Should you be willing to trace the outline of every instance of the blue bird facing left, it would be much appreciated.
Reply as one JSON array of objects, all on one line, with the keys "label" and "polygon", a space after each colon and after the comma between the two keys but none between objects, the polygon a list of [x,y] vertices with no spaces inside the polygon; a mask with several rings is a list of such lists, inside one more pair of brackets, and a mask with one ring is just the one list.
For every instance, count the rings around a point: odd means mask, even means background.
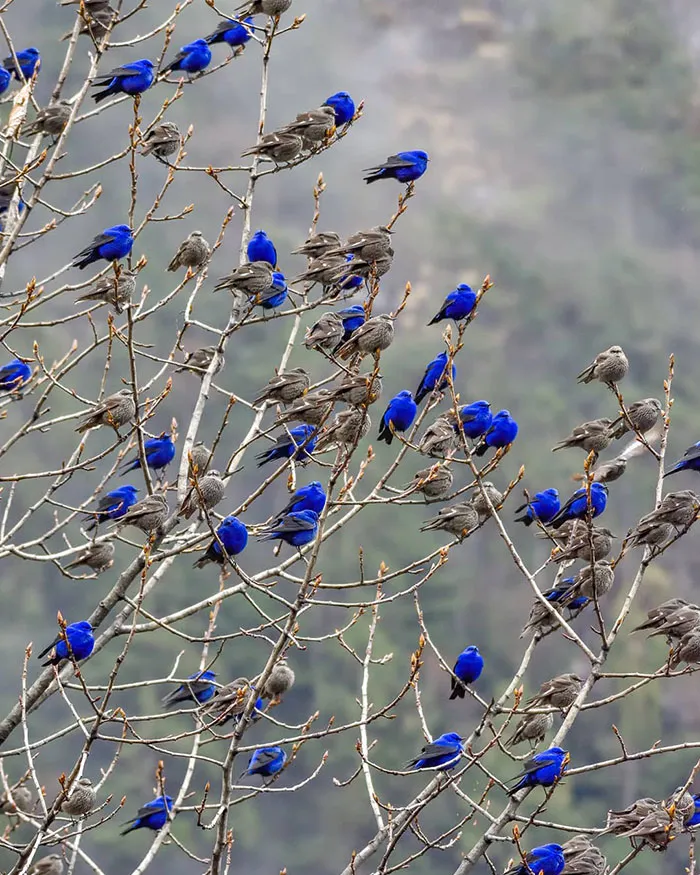
[{"label": "blue bird facing left", "polygon": [[255,232],[251,237],[247,245],[247,257],[249,262],[257,262],[261,261],[266,262],[274,268],[277,264],[277,253],[276,248],[273,242],[264,230],[260,229]]},{"label": "blue bird facing left", "polygon": [[[476,439],[482,436],[490,427],[493,421],[493,415],[491,411],[489,402],[484,400],[480,400],[461,407],[459,411],[459,419],[464,433],[467,438]],[[454,430],[458,430],[457,425]]]},{"label": "blue bird facing left", "polygon": [[404,432],[410,427],[414,420],[417,412],[417,405],[410,391],[402,389],[389,403],[382,417],[378,437],[379,441],[384,441],[390,446],[393,440],[394,432]]},{"label": "blue bird facing left", "polygon": [[338,128],[346,124],[352,120],[355,114],[356,109],[354,101],[347,91],[340,91],[327,98],[323,105],[333,107],[335,114],[335,124]]},{"label": "blue bird facing left", "polygon": [[127,828],[122,831],[120,835],[125,835],[135,830],[145,828],[154,831],[158,831],[164,827],[168,818],[168,814],[172,809],[173,801],[170,796],[166,795],[157,797],[140,808],[136,816],[125,824]]},{"label": "blue bird facing left", "polygon": [[134,240],[131,228],[127,225],[121,224],[106,229],[94,238],[92,242],[74,257],[73,264],[81,270],[98,260],[115,261],[125,257],[131,252]]},{"label": "blue bird facing left", "polygon": [[429,160],[428,154],[421,150],[409,150],[389,157],[384,163],[365,170],[369,175],[363,178],[368,184],[382,179],[395,179],[402,183],[409,183],[418,179],[425,173]]},{"label": "blue bird facing left", "polygon": [[0,66],[0,94],[3,94],[9,87],[11,80],[12,76],[10,72],[4,67]]},{"label": "blue bird facing left", "polygon": [[352,336],[353,332],[366,322],[366,313],[363,305],[353,305],[337,312],[337,314],[341,319],[343,325],[344,333],[339,345],[345,342]]},{"label": "blue bird facing left", "polygon": [[278,746],[270,746],[256,749],[253,753],[249,761],[248,766],[243,775],[259,775],[265,778],[272,778],[282,770],[287,760],[287,756],[284,750]]},{"label": "blue bird facing left", "polygon": [[155,77],[153,62],[148,59],[142,59],[117,67],[97,79],[91,86],[104,89],[93,94],[94,101],[98,103],[110,96],[120,94],[125,94],[133,96],[143,93],[153,84]]},{"label": "blue bird facing left", "polygon": [[32,371],[30,366],[24,361],[20,359],[14,359],[0,368],[0,391],[5,391],[9,392],[18,390],[31,379]]},{"label": "blue bird facing left", "polygon": [[69,658],[69,652],[77,662],[87,658],[91,655],[95,643],[91,624],[87,621],[81,621],[76,623],[70,624],[65,627],[65,634],[59,633],[51,644],[38,654],[38,658],[42,658],[52,650],[51,656],[41,666],[56,665]]},{"label": "blue bird facing left", "polygon": [[[157,437],[144,441],[144,452],[147,466],[151,469],[156,470],[160,470],[168,466],[173,460],[176,450],[175,445],[170,434],[164,431]],[[127,461],[122,469],[122,473],[141,468],[141,460],[138,455],[131,460]]]},{"label": "blue bird facing left", "polygon": [[289,513],[310,510],[315,511],[318,515],[322,512],[325,506],[327,498],[326,494],[320,481],[313,481],[295,490],[288,502],[275,516],[275,523],[279,523],[284,516]]},{"label": "blue bird facing left", "polygon": [[458,733],[450,732],[440,736],[432,742],[424,746],[418,756],[408,762],[407,767],[415,770],[430,769],[446,771],[455,767],[464,753],[464,741]]},{"label": "blue bird facing left", "polygon": [[682,471],[700,471],[700,442],[698,442],[686,450],[683,456],[669,471],[664,474],[664,478],[673,474]]},{"label": "blue bird facing left", "polygon": [[466,685],[475,681],[479,678],[483,670],[484,664],[484,660],[477,647],[472,645],[467,647],[458,657],[454,667],[453,672],[456,677],[451,677],[451,691],[450,700],[457,698],[465,698]]},{"label": "blue bird facing left", "polygon": [[288,294],[288,289],[284,274],[278,271],[272,272],[272,284],[266,292],[257,295],[255,303],[260,305],[264,310],[273,309],[280,306],[287,300]]},{"label": "blue bird facing left", "polygon": [[514,441],[518,433],[518,426],[508,410],[504,409],[495,414],[492,421],[491,426],[487,429],[479,443],[474,450],[475,456],[481,456],[485,455],[489,448],[494,448],[499,449],[507,447]]},{"label": "blue bird facing left", "polygon": [[132,485],[125,484],[101,497],[98,503],[96,511],[88,514],[85,520],[92,520],[86,527],[87,531],[95,530],[99,524],[108,520],[116,520],[124,516],[131,506],[136,503],[138,495],[138,489]]},{"label": "blue bird facing left", "polygon": [[214,695],[217,689],[214,682],[216,675],[213,671],[207,670],[189,676],[186,683],[182,684],[163,698],[162,702],[167,707],[180,703],[190,701],[203,704],[210,700]]},{"label": "blue bird facing left", "polygon": [[472,312],[476,304],[477,298],[477,294],[466,284],[459,284],[456,289],[447,295],[439,311],[427,325],[432,325],[447,319],[453,319],[456,323],[467,318]]},{"label": "blue bird facing left", "polygon": [[28,80],[32,77],[37,66],[40,65],[40,51],[35,47],[29,47],[29,48],[16,52],[16,55],[19,66],[19,71],[11,55],[3,59],[3,65],[9,73],[13,75],[20,82],[22,77]]},{"label": "blue bird facing left", "polygon": [[524,788],[537,786],[550,787],[561,778],[570,760],[570,753],[557,745],[535,755],[523,764],[523,771],[514,777],[518,782],[507,791],[509,796]]},{"label": "blue bird facing left", "polygon": [[515,518],[515,522],[522,522],[526,526],[530,526],[536,519],[543,523],[547,523],[556,516],[560,509],[560,503],[558,490],[554,488],[550,488],[536,494],[532,500],[521,505],[516,509],[516,513],[526,512],[521,516]]},{"label": "blue bird facing left", "polygon": [[288,458],[294,458],[294,460],[303,464],[309,461],[317,440],[317,430],[311,425],[304,424],[294,428],[288,433],[286,432],[280,436],[272,447],[256,456],[259,467],[272,461]]},{"label": "blue bird facing left", "polygon": [[228,515],[221,522],[215,531],[218,539],[213,539],[205,552],[194,564],[193,568],[201,568],[212,562],[223,565],[225,559],[220,543],[228,556],[235,556],[241,553],[246,548],[248,541],[248,532],[246,526],[233,515]]},{"label": "blue bird facing left", "polygon": [[286,514],[266,532],[260,536],[260,541],[275,540],[281,540],[297,549],[315,540],[318,529],[319,514],[312,510],[302,510]]},{"label": "blue bird facing left", "polygon": [[521,861],[506,871],[503,875],[541,875],[561,875],[565,866],[565,859],[562,846],[556,843],[552,843],[534,848],[525,855],[525,864]]},{"label": "blue bird facing left", "polygon": [[[437,389],[441,391],[448,387],[447,370],[448,372],[448,353],[442,352],[428,364],[421,380],[415,394],[415,400],[418,405],[427,396]],[[451,368],[451,376],[453,383],[457,373],[455,365],[453,361]]]},{"label": "blue bird facing left", "polygon": [[192,42],[182,47],[173,60],[163,68],[163,73],[178,71],[185,72],[189,74],[201,72],[208,66],[212,58],[212,54],[206,39],[197,39]]}]

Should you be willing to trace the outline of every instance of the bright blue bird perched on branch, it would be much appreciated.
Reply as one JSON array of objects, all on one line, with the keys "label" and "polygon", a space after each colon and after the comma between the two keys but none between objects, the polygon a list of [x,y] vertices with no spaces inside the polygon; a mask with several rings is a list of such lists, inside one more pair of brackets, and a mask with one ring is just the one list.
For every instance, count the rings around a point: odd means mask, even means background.
[{"label": "bright blue bird perched on branch", "polygon": [[390,445],[393,440],[394,432],[404,432],[410,427],[417,413],[417,405],[410,391],[402,389],[389,403],[383,415],[380,425],[378,439]]},{"label": "bright blue bird perched on branch", "polygon": [[248,532],[246,526],[233,515],[228,515],[219,525],[216,530],[217,539],[211,541],[206,551],[194,564],[193,568],[201,568],[211,562],[223,565],[225,557],[220,544],[224,546],[227,556],[235,556],[244,551],[248,541]]},{"label": "bright blue bird perched on branch", "polygon": [[272,447],[256,456],[258,467],[275,460],[287,458],[292,458],[303,464],[309,461],[316,444],[317,436],[315,427],[306,424],[302,424],[281,435]]},{"label": "bright blue bird perched on branch", "polygon": [[391,156],[382,164],[364,170],[370,174],[364,178],[368,184],[383,179],[395,179],[402,183],[409,183],[418,179],[425,173],[429,160],[428,154],[421,150],[410,150]]},{"label": "bright blue bird perched on branch", "polygon": [[92,242],[74,257],[73,266],[77,266],[81,270],[98,260],[115,261],[125,257],[131,252],[134,240],[131,228],[127,225],[121,224],[106,229],[94,238]]},{"label": "bright blue bird perched on branch", "polygon": [[125,824],[127,828],[122,831],[120,835],[125,835],[135,830],[145,828],[155,831],[159,831],[166,824],[168,817],[168,812],[172,810],[173,800],[169,795],[155,797],[155,799],[147,803],[138,810],[137,816]]},{"label": "bright blue bird perched on branch", "polygon": [[53,650],[51,657],[41,666],[56,665],[69,658],[69,652],[76,661],[84,660],[91,655],[95,645],[92,626],[88,621],[82,621],[65,626],[65,631],[58,634],[52,643],[38,654],[38,659],[43,657]]},{"label": "bright blue bird perched on branch", "polygon": [[445,299],[440,310],[427,325],[432,325],[446,319],[453,319],[456,323],[468,317],[472,312],[476,304],[477,298],[477,294],[466,284],[459,284],[456,289],[448,294]]},{"label": "bright blue bird perched on branch", "polygon": [[513,778],[520,780],[507,792],[510,797],[522,788],[538,786],[550,787],[561,778],[570,760],[570,753],[556,745],[535,755],[523,764],[523,771]]},{"label": "bright blue bird perched on branch", "polygon": [[[150,469],[159,470],[164,468],[171,463],[175,455],[176,449],[170,433],[164,432],[157,437],[144,441],[144,453],[147,465]],[[138,455],[133,459],[128,461],[122,469],[122,473],[136,469],[141,468],[141,459]]]},{"label": "bright blue bird perched on branch", "polygon": [[[441,391],[445,390],[448,386],[447,374],[449,365],[448,356],[447,352],[442,352],[435,357],[427,366],[416,391],[415,396],[416,403],[420,404],[423,399],[434,391],[436,388]],[[453,383],[457,373],[455,364],[452,361],[451,370],[451,376]]]},{"label": "bright blue bird perched on branch", "polygon": [[132,96],[141,94],[151,87],[155,78],[153,62],[148,59],[142,59],[115,68],[92,83],[92,87],[96,87],[105,89],[93,94],[94,100],[98,103],[110,96],[123,93]]},{"label": "bright blue bird perched on branch", "polygon": [[557,488],[550,488],[536,494],[532,500],[521,505],[516,509],[516,513],[525,512],[522,516],[514,518],[516,522],[523,522],[526,526],[530,526],[536,519],[543,523],[547,523],[556,516],[560,509],[560,502]]},{"label": "bright blue bird perched on branch", "polygon": [[[550,525],[555,528],[562,526],[566,521],[574,519],[585,519],[589,510],[588,497],[586,488],[582,487],[575,492],[561,508],[559,512],[550,520]],[[590,486],[590,505],[591,519],[601,515],[606,509],[608,493],[607,487],[603,484],[598,482],[592,482]]]},{"label": "bright blue bird perched on branch", "polygon": [[442,735],[423,747],[419,755],[408,762],[407,767],[414,770],[429,769],[446,771],[455,767],[464,753],[464,742],[460,734],[450,732]]},{"label": "bright blue bird perched on branch", "polygon": [[454,667],[453,672],[456,677],[451,677],[451,691],[450,700],[457,698],[465,698],[465,685],[473,682],[479,678],[483,670],[484,664],[484,660],[477,647],[472,645],[466,648],[458,657]]}]

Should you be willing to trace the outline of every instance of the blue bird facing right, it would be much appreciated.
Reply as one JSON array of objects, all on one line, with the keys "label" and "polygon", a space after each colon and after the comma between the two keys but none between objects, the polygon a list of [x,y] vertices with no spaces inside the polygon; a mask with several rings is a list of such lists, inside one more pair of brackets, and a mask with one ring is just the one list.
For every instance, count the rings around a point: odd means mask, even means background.
[{"label": "blue bird facing right", "polygon": [[355,104],[348,92],[342,91],[334,94],[327,98],[323,105],[333,107],[335,114],[335,124],[338,128],[346,124],[352,120],[355,114],[356,109]]},{"label": "blue bird facing right", "polygon": [[94,639],[92,625],[87,621],[81,621],[76,623],[70,624],[65,627],[65,634],[59,633],[51,644],[38,654],[38,658],[42,658],[52,650],[52,653],[48,660],[41,666],[56,665],[69,658],[69,652],[76,661],[80,661],[89,657],[94,649]]},{"label": "blue bird facing right", "polygon": [[86,519],[92,519],[91,523],[86,526],[87,532],[96,529],[99,524],[108,520],[116,520],[122,517],[137,500],[138,494],[138,489],[132,485],[126,484],[109,492],[99,500],[96,511],[87,515]]},{"label": "blue bird facing right", "polygon": [[217,688],[213,682],[217,676],[214,671],[206,670],[189,676],[186,682],[164,697],[162,701],[166,708],[179,703],[190,701],[203,704],[210,700],[215,694]]},{"label": "blue bird facing right", "polygon": [[515,518],[515,522],[522,522],[526,526],[530,526],[536,519],[543,523],[547,523],[555,517],[560,510],[560,503],[558,490],[554,488],[550,488],[536,494],[532,500],[521,505],[514,512],[519,513],[525,510],[523,515]]},{"label": "blue bird facing right", "polygon": [[416,770],[429,769],[444,771],[450,770],[456,766],[464,753],[464,741],[458,733],[450,732],[442,735],[423,747],[419,755],[408,762],[407,768]]},{"label": "blue bird facing right", "polygon": [[193,568],[201,568],[212,562],[223,565],[225,557],[220,544],[224,546],[227,556],[237,556],[246,548],[248,540],[248,532],[246,526],[233,515],[228,515],[221,522],[215,531],[218,539],[213,539],[205,552],[194,564]]},{"label": "blue bird facing right", "polygon": [[525,864],[521,861],[506,871],[503,875],[541,875],[561,875],[565,867],[565,859],[562,846],[556,843],[551,843],[546,845],[535,847],[525,855]]},{"label": "blue bird facing right", "polygon": [[29,47],[29,48],[16,52],[16,55],[19,66],[19,71],[11,55],[3,59],[2,64],[10,74],[12,74],[20,82],[22,76],[27,80],[31,79],[37,66],[40,65],[40,51],[35,47]]},{"label": "blue bird facing right", "polygon": [[[435,390],[443,391],[447,388],[449,384],[447,376],[449,361],[447,352],[442,352],[435,357],[427,366],[416,391],[415,396],[416,403],[420,404],[423,399]],[[453,384],[457,373],[454,361],[451,366],[451,377]]]},{"label": "blue bird facing right", "polygon": [[274,244],[265,231],[261,229],[255,232],[251,237],[247,245],[247,257],[249,262],[267,262],[273,269],[277,264],[277,252]]},{"label": "blue bird facing right", "polygon": [[[548,523],[554,528],[558,528],[571,519],[586,519],[588,512],[588,500],[586,488],[582,487],[574,492],[558,513]],[[607,504],[608,490],[605,484],[594,482],[590,484],[590,506],[591,518],[597,517],[605,511]]]},{"label": "blue bird facing right", "polygon": [[474,448],[474,454],[479,457],[485,455],[489,448],[502,449],[507,447],[516,439],[518,432],[518,426],[508,410],[504,409],[495,414],[490,427],[486,430],[477,446]]},{"label": "blue bird facing right", "polygon": [[131,252],[134,240],[131,228],[127,225],[121,224],[106,229],[94,238],[92,242],[74,257],[73,264],[81,270],[93,263],[102,259],[109,261],[115,261],[125,257]]},{"label": "blue bird facing right", "polygon": [[319,514],[311,509],[286,514],[266,532],[260,536],[260,541],[275,540],[281,540],[298,549],[310,543],[317,537]]},{"label": "blue bird facing right", "polygon": [[164,827],[168,819],[168,812],[172,811],[173,800],[170,796],[166,795],[157,797],[140,808],[136,816],[125,824],[127,828],[121,831],[121,835],[125,835],[135,830],[145,828],[154,831],[158,831]]},{"label": "blue bird facing right", "polygon": [[[147,466],[151,469],[157,471],[165,468],[173,461],[176,450],[175,445],[170,434],[164,431],[157,437],[144,441],[144,453]],[[136,457],[126,462],[122,469],[122,473],[143,467],[140,458],[137,454]]]},{"label": "blue bird facing right", "polygon": [[253,24],[253,17],[250,16],[244,19],[225,19],[219,23],[215,31],[205,37],[206,42],[210,45],[221,43],[225,43],[230,47],[235,49],[244,46],[252,38],[253,32],[252,28]]},{"label": "blue bird facing right", "polygon": [[281,435],[272,447],[256,456],[258,468],[274,460],[294,458],[294,460],[303,464],[309,461],[317,440],[317,433],[314,427],[306,424],[302,424]]},{"label": "blue bird facing right", "polygon": [[664,474],[664,478],[676,473],[682,471],[693,471],[700,472],[700,442],[697,442],[686,450],[683,456],[669,471]]},{"label": "blue bird facing right", "polygon": [[467,318],[472,312],[476,304],[477,298],[477,294],[466,284],[459,284],[456,289],[448,294],[445,299],[440,310],[427,325],[432,325],[447,319],[452,319],[457,323]]},{"label": "blue bird facing right", "polygon": [[570,753],[556,745],[535,755],[523,764],[523,771],[513,779],[519,779],[515,785],[509,789],[508,795],[511,796],[521,789],[534,786],[550,787],[561,778],[570,760]]},{"label": "blue bird facing right", "polygon": [[241,774],[251,776],[258,775],[264,778],[272,778],[282,770],[287,760],[287,756],[284,750],[278,746],[270,746],[256,749],[253,753],[249,761],[247,769]]},{"label": "blue bird facing right", "polygon": [[417,413],[417,405],[410,391],[402,389],[389,403],[382,417],[378,436],[378,440],[384,441],[391,446],[395,432],[405,432],[411,425]]},{"label": "blue bird facing right", "polygon": [[192,42],[182,47],[173,60],[163,68],[163,73],[179,71],[191,74],[203,71],[209,64],[212,58],[212,54],[207,41],[204,39],[197,39]]},{"label": "blue bird facing right", "polygon": [[286,505],[275,515],[275,522],[279,523],[284,516],[289,513],[311,510],[319,514],[322,512],[325,506],[327,497],[322,484],[318,481],[312,481],[307,485],[297,488],[290,498]]},{"label": "blue bird facing right", "polygon": [[32,370],[30,366],[24,361],[20,359],[14,359],[0,368],[0,391],[5,391],[10,392],[19,390],[31,378]]},{"label": "blue bird facing right", "polygon": [[135,96],[144,92],[150,88],[155,78],[153,62],[148,59],[142,59],[117,67],[97,79],[91,86],[104,89],[93,94],[94,99],[97,104],[111,95],[125,94],[131,96]]},{"label": "blue bird facing right", "polygon": [[369,175],[364,178],[365,182],[372,183],[382,179],[395,179],[401,183],[409,183],[418,179],[425,173],[429,160],[428,154],[421,150],[410,150],[391,156],[382,164],[365,170]]},{"label": "blue bird facing right", "polygon": [[466,685],[474,682],[479,678],[483,670],[484,664],[484,660],[477,647],[472,645],[466,648],[458,657],[454,667],[453,672],[456,677],[451,677],[451,691],[450,700],[457,698],[465,698]]}]

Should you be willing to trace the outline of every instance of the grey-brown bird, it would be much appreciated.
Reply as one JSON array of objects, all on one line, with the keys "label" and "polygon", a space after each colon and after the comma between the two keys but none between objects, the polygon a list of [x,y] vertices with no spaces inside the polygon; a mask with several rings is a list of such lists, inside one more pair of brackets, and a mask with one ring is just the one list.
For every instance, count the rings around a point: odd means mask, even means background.
[{"label": "grey-brown bird", "polygon": [[26,813],[32,810],[33,804],[33,794],[29,787],[21,785],[16,787],[10,788],[10,794],[5,793],[0,796],[0,813],[7,814],[12,814],[19,811]]},{"label": "grey-brown bird", "polygon": [[333,107],[324,105],[316,109],[300,113],[296,117],[295,121],[287,125],[281,130],[301,137],[304,149],[311,150],[324,143],[335,129],[335,111]]},{"label": "grey-brown bird", "polygon": [[677,608],[666,615],[650,633],[648,637],[665,636],[668,642],[681,639],[687,635],[700,630],[700,607],[695,604],[687,604]]},{"label": "grey-brown bird", "polygon": [[680,608],[687,606],[689,604],[683,599],[674,597],[647,611],[647,619],[632,629],[631,633],[639,631],[654,630],[659,629],[665,622],[668,616]]},{"label": "grey-brown bird", "polygon": [[224,497],[225,485],[219,471],[215,469],[211,469],[197,481],[197,486],[193,485],[185,496],[177,516],[188,519],[196,512],[205,508],[209,510],[216,506]]},{"label": "grey-brown bird", "polygon": [[673,653],[669,662],[671,668],[678,667],[682,661],[689,665],[700,663],[700,630],[696,631],[692,631],[683,636]]},{"label": "grey-brown bird", "polygon": [[[379,278],[385,275],[390,270],[393,263],[394,250],[390,247],[387,253],[370,261],[366,261],[356,257],[351,261],[349,266],[351,270],[352,276],[357,276],[367,280],[371,278]],[[340,283],[347,277],[349,272],[347,263],[344,258],[342,263],[331,275],[331,284]],[[328,254],[325,258],[331,258]]]},{"label": "grey-brown bird", "polygon": [[549,706],[563,710],[571,706],[578,696],[582,688],[582,679],[574,673],[567,673],[555,677],[543,683],[536,694],[524,703],[523,708],[531,708]]},{"label": "grey-brown bird", "polygon": [[[260,692],[262,698],[278,700],[283,695],[290,690],[295,681],[295,673],[288,664],[287,657],[281,657],[274,665],[269,676]],[[259,680],[262,674],[253,680],[253,685],[257,688]]]},{"label": "grey-brown bird", "polygon": [[126,514],[117,520],[115,524],[118,529],[130,525],[132,525],[147,534],[155,532],[161,528],[167,517],[169,511],[167,501],[164,495],[157,493],[146,497],[129,508]]},{"label": "grey-brown bird", "polygon": [[94,284],[90,292],[76,299],[76,303],[83,301],[98,301],[110,305],[118,314],[122,313],[125,306],[129,304],[136,287],[136,273],[120,267],[118,279],[112,272],[98,279]]},{"label": "grey-brown bird", "polygon": [[103,541],[90,544],[78,553],[75,559],[64,566],[66,570],[86,566],[92,570],[98,575],[109,569],[113,564],[114,560],[115,546],[111,541]]},{"label": "grey-brown bird", "polygon": [[607,823],[605,832],[620,836],[629,838],[634,848],[647,844],[654,850],[663,850],[675,836],[675,831],[683,825],[675,822],[674,818],[661,802],[648,798],[638,799],[625,809],[618,811],[609,811]]},{"label": "grey-brown bird", "polygon": [[551,730],[554,720],[552,712],[527,715],[523,716],[519,721],[513,734],[505,743],[508,746],[516,746],[524,741],[528,741],[532,747],[543,741],[547,733]]},{"label": "grey-brown bird", "polygon": [[664,806],[668,809],[675,805],[674,817],[679,815],[681,822],[685,822],[694,812],[695,808],[695,802],[692,794],[682,786],[678,786],[673,792],[664,802]]},{"label": "grey-brown bird", "polygon": [[244,712],[252,689],[250,681],[244,677],[240,677],[215,691],[214,696],[200,709],[203,714],[215,716],[215,723],[224,724],[229,720],[234,719]]},{"label": "grey-brown bird", "polygon": [[90,814],[96,804],[97,798],[96,792],[93,787],[91,779],[85,777],[81,777],[74,786],[66,800],[62,803],[61,810],[66,814],[74,818],[85,817]]},{"label": "grey-brown bird", "polygon": [[491,510],[484,496],[485,491],[495,509],[497,508],[504,502],[504,495],[489,481],[482,481],[482,489],[478,485],[473,488],[471,503],[479,515],[479,521],[483,522],[491,516]]},{"label": "grey-brown bird", "polygon": [[[85,22],[79,31],[79,35],[88,35],[96,42],[101,41],[117,17],[118,13],[107,3],[100,4],[94,3],[90,5],[85,4],[86,18]],[[71,34],[69,31],[62,39],[65,40],[70,38]]]},{"label": "grey-brown bird", "polygon": [[369,372],[353,376],[348,374],[337,387],[327,391],[330,399],[343,402],[355,407],[365,407],[376,402],[381,397],[382,389],[382,376],[378,373]]},{"label": "grey-brown bird", "polygon": [[248,0],[237,8],[236,11],[240,17],[258,14],[264,14],[273,17],[279,16],[288,10],[292,4],[292,0]]},{"label": "grey-brown bird", "polygon": [[593,478],[594,482],[607,483],[613,482],[617,480],[625,473],[627,465],[627,459],[623,457],[618,457],[610,461],[596,466],[593,473]]},{"label": "grey-brown bird", "polygon": [[182,267],[189,268],[195,270],[204,266],[210,258],[211,252],[209,245],[201,231],[195,230],[181,243],[176,253],[166,269],[169,271],[175,271]]},{"label": "grey-brown bird", "polygon": [[76,432],[83,433],[93,428],[104,426],[109,426],[121,437],[119,429],[132,422],[136,414],[136,407],[132,390],[125,388],[105,399],[93,407],[89,413],[84,415],[84,420],[76,427]]},{"label": "grey-brown bird", "polygon": [[33,863],[27,871],[28,875],[62,875],[64,868],[63,857],[59,854],[51,854]]},{"label": "grey-brown bird", "polygon": [[552,557],[555,563],[579,559],[587,562],[604,559],[610,554],[616,536],[608,529],[604,527],[592,526],[590,533],[584,523],[583,527],[577,531],[575,537],[571,538],[565,546]]},{"label": "grey-brown bird", "polygon": [[448,415],[444,414],[440,416],[432,423],[428,427],[422,437],[418,446],[419,451],[424,454],[435,457],[444,458],[450,456],[459,445],[459,440],[452,421]]},{"label": "grey-brown bird", "polygon": [[[663,406],[657,398],[652,397],[633,402],[627,409],[628,418],[635,432],[644,435],[653,429],[659,421],[663,412]],[[627,420],[622,414],[611,423],[611,433],[614,439],[619,439],[631,430]]]},{"label": "grey-brown bird", "polygon": [[347,271],[347,263],[344,256],[325,254],[310,261],[307,266],[307,269],[293,279],[293,283],[307,283],[314,284],[319,283],[325,287],[332,286],[338,282],[338,276],[339,272]]},{"label": "grey-brown bird", "polygon": [[310,383],[310,379],[306,371],[302,368],[295,368],[275,375],[257,395],[253,401],[255,407],[266,401],[271,402],[277,402],[287,405],[302,397],[307,393]]},{"label": "grey-brown bird", "polygon": [[175,154],[179,149],[182,142],[180,131],[174,123],[170,122],[164,122],[155,126],[148,131],[144,137],[142,143],[142,154],[146,156],[152,154],[159,160],[163,160]]},{"label": "grey-brown bird", "polygon": [[346,360],[357,354],[362,356],[369,355],[376,356],[391,345],[394,335],[393,317],[389,314],[381,314],[369,319],[353,332],[352,336],[338,349],[337,354],[341,359]]},{"label": "grey-brown bird", "polygon": [[[391,236],[393,232],[387,226],[377,226],[370,229],[357,232],[349,237],[345,243],[333,249],[328,253],[333,255],[340,254],[345,255],[352,254],[357,260],[372,262],[388,254],[391,248]],[[353,274],[354,272],[354,261],[353,263]]]},{"label": "grey-brown bird", "polygon": [[587,835],[575,835],[561,846],[565,861],[563,875],[603,875],[607,866],[607,860],[604,854],[593,844]]},{"label": "grey-brown bird", "polygon": [[661,523],[669,523],[679,530],[688,526],[695,520],[700,509],[700,499],[692,490],[682,490],[677,492],[672,492],[665,495],[657,508],[643,517],[638,523],[638,527],[644,523],[656,524]]},{"label": "grey-brown bird", "polygon": [[593,566],[589,565],[584,566],[574,578],[574,583],[564,599],[562,599],[562,604],[566,605],[576,598],[582,596],[592,600],[595,598],[599,599],[610,591],[614,582],[614,570],[610,562],[604,560],[595,562]]},{"label": "grey-brown bird", "polygon": [[311,326],[307,330],[304,341],[304,344],[307,349],[319,349],[330,351],[335,347],[342,338],[344,334],[344,329],[342,319],[335,312],[327,312],[322,314],[318,320]]},{"label": "grey-brown bird", "polygon": [[330,250],[340,245],[341,241],[340,235],[335,232],[320,232],[309,237],[301,246],[294,250],[292,250],[292,254],[297,254],[304,255],[312,260],[320,257]]},{"label": "grey-brown bird", "polygon": [[451,470],[447,465],[437,464],[428,468],[422,469],[416,473],[412,481],[405,488],[422,493],[427,500],[439,499],[449,493],[453,482],[453,475]]},{"label": "grey-brown bird", "polygon": [[190,459],[188,469],[188,478],[191,480],[195,472],[201,477],[205,473],[211,458],[211,452],[202,441],[198,441],[192,448],[190,452]]},{"label": "grey-brown bird", "polygon": [[296,134],[281,130],[264,135],[256,145],[242,152],[242,157],[255,155],[269,159],[278,164],[289,163],[298,157],[304,148],[303,138]]},{"label": "grey-brown bird", "polygon": [[65,100],[59,100],[58,102],[50,105],[40,110],[33,121],[23,129],[26,135],[34,135],[41,133],[48,136],[57,137],[62,133],[68,121],[71,111],[71,104]]},{"label": "grey-brown bird", "polygon": [[676,528],[671,523],[658,523],[651,520],[641,521],[637,525],[629,534],[627,540],[628,547],[644,546],[659,549],[672,539],[677,532]]},{"label": "grey-brown bird", "polygon": [[226,289],[232,292],[241,292],[249,296],[254,296],[265,293],[272,286],[273,280],[273,269],[267,262],[260,261],[241,265],[233,270],[230,274],[219,279],[214,288],[214,292]]},{"label": "grey-brown bird", "polygon": [[589,383],[596,380],[607,385],[617,384],[625,377],[629,369],[629,362],[624,352],[620,346],[615,345],[600,353],[596,357],[577,377],[579,383]]},{"label": "grey-brown bird", "polygon": [[609,445],[613,439],[610,431],[611,421],[608,417],[586,422],[574,428],[570,435],[555,445],[551,450],[554,452],[564,448],[578,448],[587,453],[592,452],[599,453]]},{"label": "grey-brown bird", "polygon": [[424,523],[420,530],[424,531],[437,530],[445,531],[462,540],[467,534],[478,526],[479,520],[479,513],[470,502],[461,502],[441,508],[437,515]]},{"label": "grey-brown bird", "polygon": [[[185,363],[176,369],[175,373],[187,371],[192,371],[197,374],[200,378],[204,377],[216,353],[217,347],[213,346],[207,346],[186,354]],[[214,376],[221,371],[225,363],[225,359],[223,354],[219,353],[218,360],[213,373]]]},{"label": "grey-brown bird", "polygon": [[316,446],[316,451],[322,450],[334,444],[355,445],[367,434],[371,426],[371,420],[365,408],[352,408],[341,412],[320,432]]},{"label": "grey-brown bird", "polygon": [[278,416],[277,422],[282,423],[296,421],[317,427],[327,420],[333,410],[333,403],[326,390],[323,389],[308,393],[294,402]]}]

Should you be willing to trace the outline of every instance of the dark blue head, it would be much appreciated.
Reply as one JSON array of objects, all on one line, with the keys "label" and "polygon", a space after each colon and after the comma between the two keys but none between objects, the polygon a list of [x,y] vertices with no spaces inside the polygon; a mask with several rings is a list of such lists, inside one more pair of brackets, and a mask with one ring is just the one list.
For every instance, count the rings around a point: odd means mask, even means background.
[{"label": "dark blue head", "polygon": [[346,124],[354,117],[355,111],[355,104],[348,92],[340,91],[330,96],[323,105],[332,106],[335,112],[335,124],[339,127]]},{"label": "dark blue head", "polygon": [[71,630],[78,632],[85,633],[92,633],[93,629],[92,625],[87,621],[80,621],[66,627],[66,631]]},{"label": "dark blue head", "polygon": [[119,224],[105,230],[105,234],[119,234],[130,235],[132,234],[132,230],[129,225],[123,224]]},{"label": "dark blue head", "polygon": [[199,50],[208,49],[208,45],[205,39],[199,37],[190,43],[183,47],[183,50]]},{"label": "dark blue head", "polygon": [[457,285],[456,290],[460,292],[470,293],[474,293],[472,289],[469,285],[464,283],[461,283]]},{"label": "dark blue head", "polygon": [[465,649],[464,653],[470,655],[474,655],[479,656],[480,654],[478,647],[473,645],[470,645]]},{"label": "dark blue head", "polygon": [[151,71],[153,70],[154,66],[153,62],[149,59],[141,59],[134,63],[143,69]]},{"label": "dark blue head", "polygon": [[463,739],[458,733],[452,732],[448,732],[439,737],[444,743],[457,745],[462,743]]}]

